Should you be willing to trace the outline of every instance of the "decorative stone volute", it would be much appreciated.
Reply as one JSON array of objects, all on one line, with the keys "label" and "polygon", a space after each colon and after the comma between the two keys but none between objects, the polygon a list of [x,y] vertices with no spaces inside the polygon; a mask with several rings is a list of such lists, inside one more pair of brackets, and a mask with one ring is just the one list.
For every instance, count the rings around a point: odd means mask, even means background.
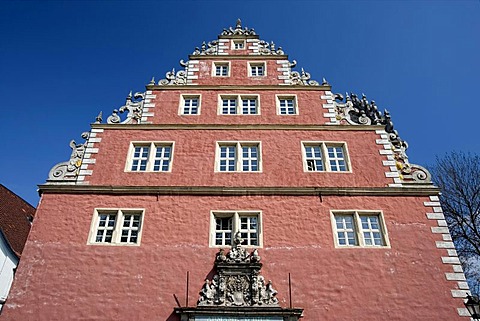
[{"label": "decorative stone volute", "polygon": [[430,173],[423,167],[419,165],[409,163],[406,151],[408,147],[407,142],[400,138],[398,132],[394,128],[390,113],[386,109],[383,114],[378,109],[374,101],[368,101],[366,96],[363,94],[360,100],[357,95],[351,93],[350,95],[346,94],[345,99],[343,95],[337,93],[334,96],[335,100],[334,105],[336,117],[340,124],[363,125],[381,125],[385,126],[385,131],[388,135],[388,139],[392,146],[393,155],[395,159],[397,168],[403,183],[422,184],[432,184]]},{"label": "decorative stone volute", "polygon": [[70,146],[72,150],[71,156],[69,161],[62,162],[57,164],[50,170],[49,175],[47,180],[47,184],[60,184],[64,183],[69,184],[74,184],[77,178],[81,166],[87,143],[89,136],[89,132],[85,132],[80,136],[86,141],[83,143],[77,144],[74,139],[70,141]]},{"label": "decorative stone volute", "polygon": [[[118,110],[114,109],[112,114],[107,119],[107,124],[125,124],[140,123],[142,115],[144,102],[144,93],[136,92],[133,96],[131,91],[126,99],[125,105],[121,106]],[[125,120],[122,121],[118,113],[124,113],[126,110],[128,113]]]}]

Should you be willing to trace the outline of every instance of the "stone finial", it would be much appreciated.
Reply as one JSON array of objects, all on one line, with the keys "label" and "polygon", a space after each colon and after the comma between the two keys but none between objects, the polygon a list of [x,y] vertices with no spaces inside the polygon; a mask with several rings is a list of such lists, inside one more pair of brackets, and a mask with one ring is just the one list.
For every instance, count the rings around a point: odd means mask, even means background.
[{"label": "stone finial", "polygon": [[156,78],[152,77],[148,85],[155,85],[155,79]]},{"label": "stone finial", "polygon": [[101,123],[103,119],[102,118],[102,112],[101,110],[95,120],[95,121],[96,124],[100,124]]},{"label": "stone finial", "polygon": [[236,22],[236,29],[242,29],[241,23],[241,19],[239,17]]}]

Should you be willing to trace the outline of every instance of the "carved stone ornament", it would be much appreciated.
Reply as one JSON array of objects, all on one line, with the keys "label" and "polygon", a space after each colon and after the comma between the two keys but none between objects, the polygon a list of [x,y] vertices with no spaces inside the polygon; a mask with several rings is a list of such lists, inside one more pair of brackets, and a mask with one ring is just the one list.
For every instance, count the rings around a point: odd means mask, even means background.
[{"label": "carved stone ornament", "polygon": [[218,50],[218,40],[214,40],[207,43],[204,41],[199,49],[197,46],[192,54],[193,55],[213,55],[217,54]]},{"label": "carved stone ornament", "polygon": [[[118,110],[114,109],[112,114],[107,119],[107,124],[125,124],[140,123],[142,115],[144,102],[144,93],[138,92],[134,94],[132,100],[132,92],[130,92],[126,99],[125,105],[120,107]],[[125,120],[122,120],[118,113],[124,113],[126,110],[128,113]]]},{"label": "carved stone ornament", "polygon": [[166,78],[159,81],[158,84],[163,86],[170,85],[186,85],[187,83],[187,72],[183,70],[181,70],[175,73],[175,69],[171,69],[173,70],[166,73]]},{"label": "carved stone ornament", "polygon": [[236,26],[235,28],[230,27],[227,29],[223,29],[222,33],[220,34],[223,36],[242,35],[248,36],[251,35],[256,35],[256,34],[253,28],[250,29],[246,27],[244,28],[242,28],[241,21],[240,19],[237,19]]},{"label": "carved stone ornament", "polygon": [[52,183],[60,183],[64,182],[67,183],[76,181],[82,162],[86,147],[87,141],[89,136],[89,132],[84,132],[81,136],[85,141],[84,143],[78,144],[73,140],[71,140],[70,145],[72,152],[69,161],[59,163],[50,170],[49,175],[47,182]]},{"label": "carved stone ornament", "polygon": [[258,47],[259,45],[259,53],[262,55],[284,55],[284,52],[281,47],[276,48],[274,42],[268,43],[269,42],[263,40],[259,40]]},{"label": "carved stone ornament", "polygon": [[290,74],[290,83],[291,85],[310,86],[319,86],[318,82],[314,80],[310,80],[311,77],[309,73],[304,71],[303,67],[300,72],[296,71],[292,71]]},{"label": "carved stone ornament", "polygon": [[260,257],[256,249],[249,253],[240,244],[244,241],[240,238],[240,234],[238,231],[235,236],[233,245],[227,254],[222,248],[216,256],[215,265],[217,272],[213,277],[212,280],[206,279],[197,304],[199,306],[278,306],[277,291],[274,289],[271,281],[265,281],[264,277],[260,275],[260,270],[262,266],[260,262]]},{"label": "carved stone ornament", "polygon": [[337,119],[341,124],[364,125],[384,125],[390,142],[392,146],[393,155],[396,161],[396,166],[400,174],[400,177],[404,183],[412,183],[417,184],[422,183],[427,184],[431,184],[431,175],[424,167],[409,163],[406,153],[408,146],[407,142],[400,138],[399,134],[395,129],[389,112],[386,109],[383,114],[378,110],[374,100],[368,101],[364,94],[360,100],[356,94],[351,93],[350,95],[346,94],[345,98],[340,94],[333,95],[335,99],[334,104]]}]

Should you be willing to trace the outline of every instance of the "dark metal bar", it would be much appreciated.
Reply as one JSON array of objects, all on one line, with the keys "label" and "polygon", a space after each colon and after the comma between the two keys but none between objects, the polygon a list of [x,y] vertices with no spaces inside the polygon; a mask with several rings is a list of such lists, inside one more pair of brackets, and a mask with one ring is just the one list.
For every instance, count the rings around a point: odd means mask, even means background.
[{"label": "dark metal bar", "polygon": [[289,287],[289,307],[292,308],[292,298],[291,283],[291,275],[292,274],[288,273]]},{"label": "dark metal bar", "polygon": [[186,307],[190,306],[189,305],[189,271],[187,271],[186,288]]},{"label": "dark metal bar", "polygon": [[173,296],[179,308],[180,306],[181,308],[181,305],[179,301],[177,296],[174,294],[173,295]]}]

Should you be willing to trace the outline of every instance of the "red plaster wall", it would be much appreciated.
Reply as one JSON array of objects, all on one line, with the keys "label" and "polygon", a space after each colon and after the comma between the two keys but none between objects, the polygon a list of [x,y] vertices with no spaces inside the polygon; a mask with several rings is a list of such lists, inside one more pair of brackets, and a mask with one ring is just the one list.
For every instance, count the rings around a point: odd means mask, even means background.
[{"label": "red plaster wall", "polygon": [[[265,57],[264,60],[253,59],[237,60],[230,60],[230,76],[228,77],[219,77],[213,76],[212,68],[214,70],[214,62],[227,62],[229,61],[228,57],[216,56],[215,59],[210,59],[200,60],[198,65],[199,71],[194,73],[194,75],[198,75],[198,79],[193,82],[202,85],[214,85],[218,86],[227,85],[277,85],[285,82],[283,79],[279,81],[278,76],[284,73],[276,69],[282,66],[276,63],[277,58]],[[266,67],[266,75],[261,77],[249,77],[249,62],[253,62],[257,63],[264,62]]]},{"label": "red plaster wall", "polygon": [[[153,91],[153,95],[157,96],[150,101],[156,105],[151,111],[155,115],[148,120],[155,124],[271,124],[299,124],[322,125],[331,120],[322,115],[328,111],[322,108],[322,104],[327,102],[320,97],[325,94],[324,91],[301,91],[297,90],[285,91],[266,90],[262,91],[254,90],[234,90],[230,89],[210,90],[198,90],[193,86],[187,88],[183,91],[177,90]],[[219,95],[241,95],[248,94],[254,95],[259,94],[260,115],[218,115],[218,107]],[[181,98],[181,94],[192,95],[201,95],[201,111],[200,115],[179,115],[179,109]],[[277,115],[276,102],[275,95],[292,96],[297,95],[298,115]]]},{"label": "red plaster wall", "polygon": [[[440,258],[447,251],[435,248],[435,242],[440,235],[431,234],[430,228],[435,222],[426,219],[423,203],[428,197],[322,197],[253,196],[237,197],[63,195],[44,194],[11,293],[2,317],[6,320],[177,320],[172,314],[175,304],[173,293],[184,303],[186,271],[190,271],[190,305],[195,304],[204,279],[212,272],[215,250],[208,247],[210,210],[262,210],[264,248],[259,251],[264,265],[262,274],[273,282],[282,306],[288,306],[288,272],[292,273],[294,306],[304,308],[304,321],[333,320],[433,320],[459,320],[455,307],[461,306],[461,300],[452,298],[450,292],[456,282],[446,282],[444,274],[452,267],[442,264]],[[383,210],[392,248],[361,249],[357,248],[335,249],[329,211],[337,209]],[[87,245],[87,238],[95,207],[146,208],[140,247]]]},{"label": "red plaster wall", "polygon": [[[386,160],[385,156],[379,154],[380,145],[376,145],[374,141],[380,137],[373,131],[329,131],[269,130],[112,130],[105,129],[98,137],[102,138],[101,142],[94,145],[99,148],[99,153],[95,154],[96,164],[88,166],[93,172],[92,177],[87,177],[91,185],[111,185],[198,186],[330,186],[383,187],[394,181],[390,178],[386,178],[382,160]],[[215,159],[216,141],[261,141],[263,168],[263,172],[215,172]],[[304,172],[301,141],[323,141],[346,142],[351,162],[352,172]],[[172,172],[125,172],[128,151],[131,141],[175,141]]]}]

